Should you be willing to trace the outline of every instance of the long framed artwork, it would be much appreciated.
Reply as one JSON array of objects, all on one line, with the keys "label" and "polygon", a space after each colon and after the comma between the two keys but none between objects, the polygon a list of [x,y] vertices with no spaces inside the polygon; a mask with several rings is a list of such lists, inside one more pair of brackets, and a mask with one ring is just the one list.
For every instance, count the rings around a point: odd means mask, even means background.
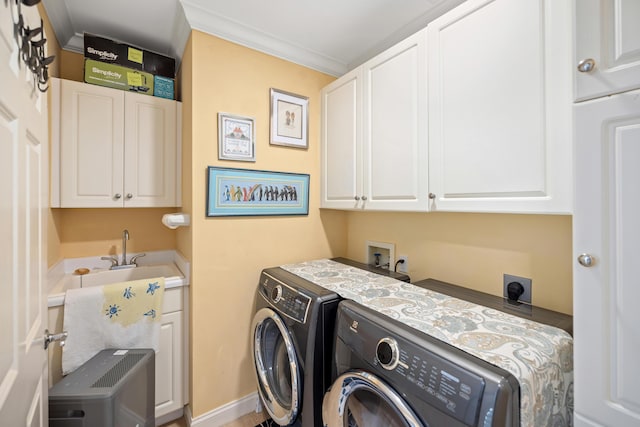
[{"label": "long framed artwork", "polygon": [[270,144],[287,146],[308,149],[308,98],[303,96],[294,94],[271,88],[270,91],[271,98],[270,115]]},{"label": "long framed artwork", "polygon": [[230,216],[292,215],[308,215],[309,199],[309,184],[310,176],[306,174],[301,174],[230,168],[215,167],[209,166],[207,173],[207,217]]},{"label": "long framed artwork", "polygon": [[218,144],[219,148],[218,157],[221,160],[255,161],[255,142],[254,119],[247,117],[242,117],[225,113],[218,113],[218,131],[219,129]]}]

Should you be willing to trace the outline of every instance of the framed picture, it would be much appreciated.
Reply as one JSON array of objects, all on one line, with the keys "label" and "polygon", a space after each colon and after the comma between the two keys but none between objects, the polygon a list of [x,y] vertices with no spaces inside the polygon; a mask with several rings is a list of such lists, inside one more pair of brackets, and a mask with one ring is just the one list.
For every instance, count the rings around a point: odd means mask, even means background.
[{"label": "framed picture", "polygon": [[255,161],[254,121],[252,118],[237,116],[225,113],[218,113],[218,130],[219,134],[218,139],[218,158],[222,160]]},{"label": "framed picture", "polygon": [[271,88],[270,93],[271,97],[270,118],[270,144],[287,146],[308,149],[308,98],[290,93]]},{"label": "framed picture", "polygon": [[209,166],[207,176],[207,217],[226,216],[294,215],[308,215],[309,197],[309,175],[291,173],[215,167]]}]

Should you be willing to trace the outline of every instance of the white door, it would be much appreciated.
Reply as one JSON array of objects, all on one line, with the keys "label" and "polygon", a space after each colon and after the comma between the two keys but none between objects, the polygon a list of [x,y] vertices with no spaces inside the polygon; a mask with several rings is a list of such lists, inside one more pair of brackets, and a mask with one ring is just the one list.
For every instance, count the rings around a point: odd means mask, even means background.
[{"label": "white door", "polygon": [[571,72],[570,68],[572,24],[570,1],[542,0],[468,0],[428,25],[429,139],[429,188],[434,197],[430,209],[440,211],[539,213],[570,213],[572,208],[571,131]]},{"label": "white door", "polygon": [[576,17],[574,69],[575,77],[575,99],[579,101],[640,88],[640,0],[575,0]]},{"label": "white door", "polygon": [[135,93],[126,93],[124,100],[124,114],[125,118],[124,131],[124,190],[123,195],[125,207],[133,207],[176,206],[176,159],[177,153],[176,130],[176,101]]},{"label": "white door", "polygon": [[352,209],[361,207],[362,189],[361,179],[362,171],[362,131],[361,127],[362,115],[362,85],[361,68],[357,68],[333,82],[322,90],[322,159],[321,208]]},{"label": "white door", "polygon": [[574,274],[573,294],[574,298],[575,412],[576,426],[588,426],[599,425],[621,427],[640,425],[640,336],[638,329],[640,323],[638,269],[640,254],[640,167],[640,90],[578,104],[575,107],[575,208],[573,220]]},{"label": "white door", "polygon": [[[124,170],[124,97],[126,92],[74,81],[60,80],[60,98],[59,102],[60,114],[65,120],[61,120],[60,143],[60,199],[60,207],[123,207]],[[57,104],[56,99],[52,101]]]},{"label": "white door", "polygon": [[[46,95],[33,90],[31,76],[26,74],[24,64],[18,66],[16,41],[13,36],[13,20],[17,18],[16,3],[12,1],[0,3],[0,296],[0,336],[2,340],[0,347],[0,423],[4,426],[19,426],[40,427],[48,425],[48,401],[46,352],[43,347],[43,333],[46,326],[44,277],[46,258],[42,242],[46,233],[45,225],[48,187],[48,155],[47,106]],[[22,11],[27,25],[34,29],[41,24],[35,7],[24,7]]]},{"label": "white door", "polygon": [[366,198],[364,205],[365,209],[382,210],[428,211],[427,126],[426,30],[422,30],[388,49],[363,65],[363,191]]}]

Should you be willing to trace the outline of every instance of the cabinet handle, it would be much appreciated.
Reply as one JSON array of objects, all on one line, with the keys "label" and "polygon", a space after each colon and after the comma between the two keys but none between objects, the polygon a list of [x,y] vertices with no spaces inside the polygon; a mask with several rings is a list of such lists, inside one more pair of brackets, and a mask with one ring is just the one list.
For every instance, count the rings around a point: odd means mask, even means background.
[{"label": "cabinet handle", "polygon": [[595,60],[591,58],[587,58],[579,62],[577,68],[579,72],[586,73],[590,72],[594,70],[596,65]]},{"label": "cabinet handle", "polygon": [[116,193],[114,197],[116,198],[114,199],[120,199],[122,197],[120,193]]},{"label": "cabinet handle", "polygon": [[585,267],[590,267],[595,264],[595,259],[592,255],[584,253],[580,255],[579,255],[577,259],[580,264]]},{"label": "cabinet handle", "polygon": [[359,201],[360,199],[360,197],[356,195],[355,198],[354,196],[355,201]]},{"label": "cabinet handle", "polygon": [[134,196],[130,193],[127,193],[126,198],[128,199],[130,199]]},{"label": "cabinet handle", "polygon": [[429,199],[435,199],[436,197],[437,196],[433,193],[429,193],[428,195]]},{"label": "cabinet handle", "polygon": [[367,200],[367,197],[366,196],[362,196],[362,200],[365,201]]}]

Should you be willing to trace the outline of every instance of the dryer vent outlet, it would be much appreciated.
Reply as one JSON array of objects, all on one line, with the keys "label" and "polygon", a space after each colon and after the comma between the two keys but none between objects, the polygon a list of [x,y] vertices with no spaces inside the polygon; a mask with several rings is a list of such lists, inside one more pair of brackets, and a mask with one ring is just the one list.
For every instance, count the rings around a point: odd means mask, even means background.
[{"label": "dryer vent outlet", "polygon": [[516,302],[531,304],[532,298],[531,299],[532,289],[532,279],[507,274],[503,274],[503,297],[511,301]]}]

